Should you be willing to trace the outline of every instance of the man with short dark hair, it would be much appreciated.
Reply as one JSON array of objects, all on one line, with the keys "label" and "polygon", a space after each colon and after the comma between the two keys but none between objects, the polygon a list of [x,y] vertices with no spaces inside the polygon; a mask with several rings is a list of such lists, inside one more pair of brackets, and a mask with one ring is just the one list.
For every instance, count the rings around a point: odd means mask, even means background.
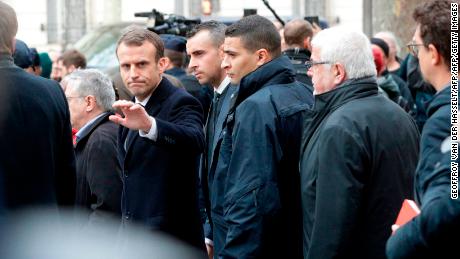
[{"label": "man with short dark hair", "polygon": [[71,73],[75,70],[78,69],[82,69],[86,68],[86,59],[84,55],[80,52],[74,49],[72,49],[64,52],[57,60],[56,73],[57,81],[61,81],[65,76]]},{"label": "man with short dark hair", "polygon": [[228,27],[225,32],[225,41],[223,46],[224,56],[222,66],[233,84],[239,84],[238,94],[231,99],[232,103],[224,125],[222,142],[214,176],[214,184],[219,192],[210,194],[218,197],[211,200],[215,250],[218,258],[302,258],[301,239],[301,224],[299,172],[298,164],[302,119],[301,114],[312,105],[312,96],[306,87],[295,80],[295,73],[289,59],[281,54],[280,36],[272,22],[258,15],[252,15],[244,18]]},{"label": "man with short dark hair", "polygon": [[[231,98],[237,88],[230,84],[230,80],[226,75],[225,70],[221,68],[223,54],[222,47],[225,37],[225,24],[215,21],[208,21],[197,25],[187,34],[187,52],[190,57],[189,67],[202,85],[210,85],[214,88],[213,97],[205,129],[206,147],[201,160],[201,168],[200,173],[203,192],[203,201],[206,213],[203,217],[204,221],[208,220],[205,224],[206,243],[210,257],[212,257],[213,238],[210,199],[215,199],[220,191],[214,184],[215,167],[219,158],[220,142],[219,140],[223,138],[222,130],[222,126],[229,110]],[[214,205],[221,202],[215,201]]]},{"label": "man with short dark hair", "polygon": [[52,208],[58,205],[73,205],[75,196],[75,160],[72,143],[69,111],[64,94],[56,82],[32,75],[14,65],[12,56],[14,52],[15,41],[18,25],[15,11],[8,5],[0,1],[0,109],[0,177],[3,184],[1,193],[5,208],[10,211],[35,206],[48,206]]},{"label": "man with short dark hair", "polygon": [[122,214],[123,224],[127,225],[133,222],[138,222],[152,230],[162,231],[204,251],[204,240],[198,205],[198,175],[199,157],[204,147],[202,112],[200,103],[184,90],[176,88],[162,75],[165,69],[164,49],[163,42],[157,34],[141,27],[133,25],[126,28],[118,42],[116,52],[120,65],[120,74],[125,84],[134,96],[134,101],[119,100],[115,102],[113,107],[121,110],[124,116],[114,114],[108,118],[121,125],[118,138],[118,151],[123,173]]},{"label": "man with short dark hair", "polygon": [[89,214],[88,223],[95,224],[105,222],[114,217],[121,217],[121,194],[122,188],[120,163],[117,154],[117,125],[109,120],[109,116],[112,115],[112,105],[115,101],[115,92],[109,78],[97,70],[89,69],[87,70],[76,70],[65,78],[67,84],[65,93],[69,104],[72,127],[77,130],[75,147],[77,166],[77,182],[76,205],[88,210]]},{"label": "man with short dark hair", "polygon": [[451,159],[449,155],[454,139],[450,137],[451,127],[458,127],[458,125],[451,125],[451,73],[452,66],[451,61],[451,33],[458,34],[458,30],[451,31],[451,5],[456,4],[458,10],[459,1],[439,0],[425,3],[417,7],[413,13],[413,17],[417,25],[413,38],[413,42],[408,45],[414,56],[418,58],[423,78],[436,89],[436,93],[427,106],[428,118],[423,129],[420,144],[420,157],[417,167],[415,178],[415,199],[421,207],[421,213],[415,218],[399,228],[389,240],[387,244],[387,257],[392,258],[446,258],[452,255],[452,251],[460,242],[460,200],[451,196],[451,174],[450,169]]}]

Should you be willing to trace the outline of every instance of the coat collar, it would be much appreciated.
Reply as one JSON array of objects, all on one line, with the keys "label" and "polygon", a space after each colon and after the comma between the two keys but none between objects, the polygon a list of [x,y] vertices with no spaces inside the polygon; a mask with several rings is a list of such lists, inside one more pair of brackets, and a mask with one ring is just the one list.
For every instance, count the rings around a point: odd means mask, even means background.
[{"label": "coat collar", "polygon": [[76,145],[86,138],[100,125],[106,121],[107,121],[109,116],[114,114],[111,112],[104,112],[102,116],[99,117],[87,127],[83,129],[84,131],[79,134],[79,138]]},{"label": "coat collar", "polygon": [[433,114],[440,108],[445,105],[450,105],[451,99],[451,86],[449,83],[449,85],[439,92],[435,94],[431,100],[427,102],[427,114],[429,118],[432,114]]},{"label": "coat collar", "polygon": [[13,58],[10,54],[4,53],[0,53],[0,67],[13,67],[15,66]]},{"label": "coat collar", "polygon": [[[167,79],[163,77],[159,84],[150,97],[150,98],[145,107],[145,109],[149,115],[154,117],[158,114],[162,107],[161,103],[169,97],[173,91],[177,88],[172,85]],[[136,138],[141,137],[137,134],[135,134],[134,137],[128,140],[128,143],[126,143],[127,148],[126,153],[131,149],[132,144]],[[124,126],[122,135],[124,140],[126,141],[126,138],[130,130]],[[133,101],[135,100],[133,97]]]},{"label": "coat collar", "polygon": [[295,81],[295,73],[288,57],[282,55],[274,59],[258,68],[244,77],[242,79],[239,86],[238,96],[236,100],[236,105],[237,105],[256,92],[265,86],[269,85],[282,84],[286,84],[291,83]]},{"label": "coat collar", "polygon": [[151,115],[155,116],[161,107],[159,104],[163,102],[170,94],[174,89],[174,85],[173,87],[170,82],[164,77],[163,77],[161,81],[157,87],[152,94],[150,98],[145,107],[146,111],[148,111],[149,115]]},{"label": "coat collar", "polygon": [[309,60],[311,56],[311,52],[307,49],[301,48],[291,48],[284,51],[283,50],[283,54],[287,55],[288,57],[292,59],[292,58],[296,59],[305,60],[305,61]]},{"label": "coat collar", "polygon": [[170,75],[177,77],[183,76],[186,75],[185,69],[184,71],[183,69],[176,67],[174,67],[170,69],[165,71],[164,73]]},{"label": "coat collar", "polygon": [[334,90],[315,96],[314,109],[305,111],[303,122],[303,130],[301,144],[301,153],[305,152],[305,150],[310,142],[310,140],[318,128],[325,120],[329,114],[339,107],[350,101],[378,94],[378,89],[375,77],[364,77],[366,78],[348,80]]},{"label": "coat collar", "polygon": [[336,107],[343,105],[343,104],[355,99],[359,99],[364,97],[378,94],[378,89],[375,77],[363,77],[365,78],[347,80],[336,88],[328,92],[315,96],[314,111],[320,111],[326,109],[333,109]]}]

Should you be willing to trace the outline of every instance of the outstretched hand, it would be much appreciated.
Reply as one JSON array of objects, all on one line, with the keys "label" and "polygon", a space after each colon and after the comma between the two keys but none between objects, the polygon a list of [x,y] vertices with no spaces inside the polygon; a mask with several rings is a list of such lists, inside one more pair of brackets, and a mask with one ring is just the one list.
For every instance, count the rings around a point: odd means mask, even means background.
[{"label": "outstretched hand", "polygon": [[119,109],[123,113],[124,117],[119,114],[109,116],[109,119],[115,123],[116,123],[133,130],[141,130],[148,133],[152,125],[151,121],[148,114],[145,110],[144,107],[139,104],[136,104],[130,101],[120,100],[115,102],[112,106],[115,109]]}]

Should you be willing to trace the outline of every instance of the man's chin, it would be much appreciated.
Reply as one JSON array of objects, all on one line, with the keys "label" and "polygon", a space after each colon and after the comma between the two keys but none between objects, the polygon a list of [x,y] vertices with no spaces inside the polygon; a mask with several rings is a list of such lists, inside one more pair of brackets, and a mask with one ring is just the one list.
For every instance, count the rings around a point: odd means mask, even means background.
[{"label": "man's chin", "polygon": [[234,85],[238,85],[240,82],[240,80],[235,78],[230,78],[230,82]]}]

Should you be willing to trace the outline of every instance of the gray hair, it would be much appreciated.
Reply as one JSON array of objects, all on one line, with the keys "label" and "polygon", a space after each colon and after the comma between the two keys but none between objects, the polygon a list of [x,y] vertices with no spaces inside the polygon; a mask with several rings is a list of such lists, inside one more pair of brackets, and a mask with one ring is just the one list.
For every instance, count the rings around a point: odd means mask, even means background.
[{"label": "gray hair", "polygon": [[312,46],[320,49],[320,55],[321,61],[338,62],[344,66],[348,79],[355,79],[370,76],[376,76],[376,69],[369,39],[361,32],[354,31],[350,31],[341,27],[334,27],[320,31],[312,40]]},{"label": "gray hair", "polygon": [[393,32],[387,31],[382,31],[377,33],[376,33],[374,37],[377,38],[384,39],[382,40],[386,41],[390,48],[393,46],[396,52],[395,55],[397,55],[400,53],[401,49],[398,43],[398,41],[396,37]]},{"label": "gray hair", "polygon": [[189,39],[193,37],[197,34],[202,31],[208,31],[210,35],[211,40],[213,41],[213,45],[217,48],[218,48],[224,43],[225,37],[225,31],[227,27],[224,23],[213,20],[212,20],[201,23],[195,26],[188,32],[186,36],[188,40]]},{"label": "gray hair", "polygon": [[83,70],[79,69],[80,70],[76,70],[64,78],[68,85],[70,85],[75,88],[75,91],[83,96],[93,95],[96,99],[97,104],[102,110],[107,111],[112,110],[112,105],[115,101],[115,92],[113,87],[112,82],[106,75],[99,71],[95,69],[87,69]]}]

